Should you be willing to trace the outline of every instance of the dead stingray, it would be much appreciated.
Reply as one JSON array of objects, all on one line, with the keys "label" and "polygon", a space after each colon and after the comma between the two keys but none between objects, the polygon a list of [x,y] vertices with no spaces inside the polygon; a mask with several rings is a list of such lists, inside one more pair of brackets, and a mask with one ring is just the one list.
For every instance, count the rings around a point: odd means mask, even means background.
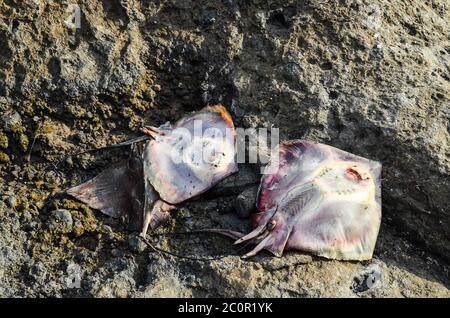
[{"label": "dead stingray", "polygon": [[237,172],[237,166],[235,162],[235,147],[236,134],[231,116],[222,105],[209,106],[198,112],[180,119],[172,128],[168,123],[158,128],[150,126],[143,129],[151,138],[143,143],[131,143],[132,151],[129,160],[118,164],[104,171],[92,179],[67,191],[68,194],[114,218],[124,217],[129,220],[131,228],[140,230],[144,236],[149,227],[153,229],[166,220],[177,204],[199,195],[206,191],[231,174]]},{"label": "dead stingray", "polygon": [[246,235],[237,232],[224,230],[212,230],[237,239],[236,244],[246,242],[255,243],[256,247],[243,257],[250,257],[264,249],[280,257],[284,250],[299,250],[309,252],[326,258],[346,260],[366,260],[372,258],[381,220],[381,164],[349,153],[327,145],[301,140],[295,140],[282,143],[279,148],[279,159],[272,162],[266,167],[258,192],[257,207],[260,212],[253,215],[253,231]]}]

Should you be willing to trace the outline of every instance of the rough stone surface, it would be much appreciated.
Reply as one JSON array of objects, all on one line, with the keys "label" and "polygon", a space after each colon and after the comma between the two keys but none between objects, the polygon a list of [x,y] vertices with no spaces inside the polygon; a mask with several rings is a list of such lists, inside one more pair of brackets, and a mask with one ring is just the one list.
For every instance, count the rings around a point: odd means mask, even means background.
[{"label": "rough stone surface", "polygon": [[3,114],[0,119],[1,128],[5,131],[8,132],[13,132],[15,131],[22,126],[22,121],[20,115],[20,114],[15,111],[11,111]]},{"label": "rough stone surface", "polygon": [[73,220],[70,211],[62,209],[60,209],[51,212],[51,217],[49,221],[49,226],[54,230],[59,231],[65,233],[69,233],[72,231],[73,225]]},{"label": "rough stone surface", "polygon": [[257,212],[256,203],[259,186],[254,186],[248,188],[241,193],[237,196],[234,202],[235,211],[239,217],[244,218],[248,218],[252,212]]},{"label": "rough stone surface", "polygon": [[138,235],[132,234],[128,237],[128,242],[130,250],[135,251],[133,252],[141,253],[145,250],[146,246],[144,242],[140,239]]},{"label": "rough stone surface", "polygon": [[[185,296],[247,296],[300,297],[325,296],[374,297],[449,297],[450,225],[450,83],[450,5],[447,0],[423,1],[419,0],[241,1],[172,0],[168,1],[83,1],[80,5],[80,28],[70,28],[64,23],[68,18],[68,1],[9,0],[0,2],[0,296],[90,296],[123,297]],[[234,199],[258,181],[259,165],[243,166],[240,172],[198,200],[181,206],[170,223],[148,237],[155,245],[175,253],[200,257],[225,256],[219,260],[196,261],[155,253],[134,243],[120,220],[111,219],[64,195],[64,190],[95,175],[106,166],[127,156],[123,149],[68,156],[70,154],[135,137],[143,124],[158,125],[217,101],[226,104],[239,128],[280,127],[280,139],[305,138],[323,142],[383,163],[383,220],[374,258],[371,262],[347,262],[329,261],[299,253],[287,253],[281,260],[264,254],[245,262],[228,239],[204,234],[174,234],[198,228],[219,227],[248,231],[250,224],[234,215]],[[68,210],[73,224],[68,232],[68,213],[54,215],[55,210]]]}]

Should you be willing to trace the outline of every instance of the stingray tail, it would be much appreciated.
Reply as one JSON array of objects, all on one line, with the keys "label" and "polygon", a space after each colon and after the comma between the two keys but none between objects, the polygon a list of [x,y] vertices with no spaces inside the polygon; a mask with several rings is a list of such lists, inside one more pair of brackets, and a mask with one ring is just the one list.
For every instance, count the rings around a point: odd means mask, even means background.
[{"label": "stingray tail", "polygon": [[191,233],[210,233],[219,234],[225,236],[234,240],[236,240],[244,236],[244,234],[240,232],[231,230],[223,229],[201,229],[197,230],[189,231]]}]

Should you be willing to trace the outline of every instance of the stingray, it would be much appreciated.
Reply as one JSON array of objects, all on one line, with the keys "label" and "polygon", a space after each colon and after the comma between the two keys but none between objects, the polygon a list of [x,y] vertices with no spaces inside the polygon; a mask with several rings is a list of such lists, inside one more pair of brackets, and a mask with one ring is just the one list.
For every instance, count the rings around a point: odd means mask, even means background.
[{"label": "stingray", "polygon": [[266,167],[260,183],[256,205],[259,212],[252,215],[253,231],[248,234],[225,230],[211,230],[236,239],[235,244],[246,242],[257,244],[253,249],[242,257],[252,257],[264,249],[281,258],[284,250],[300,250],[330,259],[349,260],[366,260],[372,258],[381,221],[381,164],[327,145],[303,140],[294,140],[280,144],[278,149],[279,155],[277,160],[272,160]]},{"label": "stingray", "polygon": [[231,116],[221,104],[207,107],[181,119],[172,127],[169,122],[159,127],[147,126],[141,130],[147,135],[120,145],[132,144],[130,158],[107,169],[92,179],[68,190],[68,194],[111,217],[127,219],[131,229],[138,229],[144,237],[149,228],[154,229],[167,220],[170,216],[170,212],[180,203],[200,195],[231,174],[237,172],[237,166],[235,162],[235,148],[236,134]]}]

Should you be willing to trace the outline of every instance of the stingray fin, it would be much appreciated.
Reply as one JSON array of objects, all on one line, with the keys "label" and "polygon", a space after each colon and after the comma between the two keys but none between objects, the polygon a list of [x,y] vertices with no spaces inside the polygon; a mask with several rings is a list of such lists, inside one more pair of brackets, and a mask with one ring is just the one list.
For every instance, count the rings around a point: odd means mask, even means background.
[{"label": "stingray fin", "polygon": [[276,158],[272,158],[268,166],[266,166],[260,185],[258,193],[257,207],[262,212],[272,209],[282,201],[285,193],[293,186],[303,183],[308,183],[312,172],[331,156],[330,151],[326,146],[309,141],[301,140],[293,140],[281,143],[278,150],[279,156]]},{"label": "stingray fin", "polygon": [[144,200],[144,189],[142,159],[142,146],[135,143],[130,143],[131,147],[131,154],[128,160],[114,165],[110,168],[105,170],[91,180],[69,189],[66,193],[109,216],[116,218],[124,216],[129,220],[130,228],[137,229],[141,226]]},{"label": "stingray fin", "polygon": [[116,218],[127,215],[128,211],[133,210],[133,195],[132,190],[137,188],[137,184],[134,178],[134,173],[128,167],[128,163],[124,162],[104,171],[92,179],[84,183],[67,190],[68,194],[85,203],[92,208],[97,209],[110,216]]},{"label": "stingray fin", "polygon": [[176,207],[161,200],[156,200],[152,205],[147,201],[146,206],[144,213],[143,225],[142,227],[141,236],[145,236],[148,230],[149,229],[153,230],[162,224],[164,224],[170,217],[170,212]]},{"label": "stingray fin", "polygon": [[345,201],[337,202],[330,200],[316,210],[313,215],[301,217],[294,226],[294,230],[289,240],[288,249],[297,249],[311,252],[317,255],[327,258],[349,260],[367,260],[372,258],[379,229],[381,215],[380,208],[376,202],[368,203]]}]

